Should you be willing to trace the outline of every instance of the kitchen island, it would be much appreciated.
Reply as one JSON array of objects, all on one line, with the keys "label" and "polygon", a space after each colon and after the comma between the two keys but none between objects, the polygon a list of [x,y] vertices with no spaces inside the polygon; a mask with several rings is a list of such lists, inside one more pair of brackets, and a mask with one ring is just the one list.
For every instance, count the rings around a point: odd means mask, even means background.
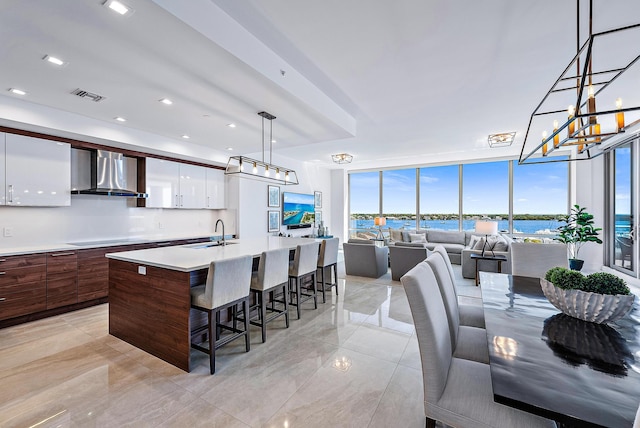
[{"label": "kitchen island", "polygon": [[205,283],[209,262],[247,255],[258,258],[263,251],[286,248],[292,250],[297,246],[311,242],[310,238],[290,238],[269,236],[264,238],[228,241],[226,246],[206,243],[148,249],[106,254],[109,261],[109,333],[186,371],[190,371],[191,324],[198,321],[190,316],[190,287]]}]

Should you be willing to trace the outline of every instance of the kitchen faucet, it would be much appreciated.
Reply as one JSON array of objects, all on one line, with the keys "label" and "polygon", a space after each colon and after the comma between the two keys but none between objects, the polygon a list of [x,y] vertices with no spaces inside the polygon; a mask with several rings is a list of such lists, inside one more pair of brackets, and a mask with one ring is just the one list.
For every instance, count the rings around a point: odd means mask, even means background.
[{"label": "kitchen faucet", "polygon": [[218,219],[215,224],[215,227],[214,232],[217,232],[218,224],[219,223],[223,224],[222,225],[222,238],[221,243],[218,244],[221,245],[226,245],[225,236],[225,228],[224,223],[222,219]]}]

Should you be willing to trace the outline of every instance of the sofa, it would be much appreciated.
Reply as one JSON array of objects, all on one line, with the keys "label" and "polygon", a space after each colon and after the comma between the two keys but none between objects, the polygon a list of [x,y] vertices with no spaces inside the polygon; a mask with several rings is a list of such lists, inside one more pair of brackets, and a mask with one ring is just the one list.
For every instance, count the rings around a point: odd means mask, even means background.
[{"label": "sofa", "polygon": [[[422,230],[416,230],[390,229],[390,235],[389,246],[410,247],[420,247],[432,250],[438,245],[442,245],[449,256],[451,263],[461,265],[463,278],[475,279],[476,261],[471,259],[471,253],[481,254],[485,236],[477,234],[471,231],[452,231],[432,229]],[[506,235],[489,236],[489,246],[494,249],[493,254],[507,257],[506,261],[502,262],[502,273],[511,273],[511,260],[510,247],[512,239]],[[478,260],[478,270],[493,272],[497,271],[497,262],[486,260]]]},{"label": "sofa", "polygon": [[381,247],[374,245],[374,241],[363,239],[349,239],[349,242],[343,244],[345,267],[345,271],[347,275],[363,276],[365,277],[378,278],[388,272],[389,256],[389,247]]}]

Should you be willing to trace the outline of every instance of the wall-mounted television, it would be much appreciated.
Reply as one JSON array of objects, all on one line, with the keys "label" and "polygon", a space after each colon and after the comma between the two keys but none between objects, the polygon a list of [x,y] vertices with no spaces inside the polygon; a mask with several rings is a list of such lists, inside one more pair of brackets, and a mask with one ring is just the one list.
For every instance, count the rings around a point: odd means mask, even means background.
[{"label": "wall-mounted television", "polygon": [[310,225],[314,223],[315,215],[314,202],[314,195],[289,192],[283,192],[282,217],[283,225],[291,226],[298,225]]}]

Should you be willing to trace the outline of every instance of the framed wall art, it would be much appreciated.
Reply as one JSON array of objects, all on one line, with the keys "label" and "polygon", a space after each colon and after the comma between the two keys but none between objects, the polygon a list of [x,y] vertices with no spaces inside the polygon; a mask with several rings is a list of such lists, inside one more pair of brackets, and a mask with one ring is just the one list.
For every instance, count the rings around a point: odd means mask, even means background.
[{"label": "framed wall art", "polygon": [[268,232],[276,232],[280,230],[280,212],[278,211],[268,211]]},{"label": "framed wall art", "polygon": [[280,187],[276,186],[268,185],[268,207],[280,207]]}]

